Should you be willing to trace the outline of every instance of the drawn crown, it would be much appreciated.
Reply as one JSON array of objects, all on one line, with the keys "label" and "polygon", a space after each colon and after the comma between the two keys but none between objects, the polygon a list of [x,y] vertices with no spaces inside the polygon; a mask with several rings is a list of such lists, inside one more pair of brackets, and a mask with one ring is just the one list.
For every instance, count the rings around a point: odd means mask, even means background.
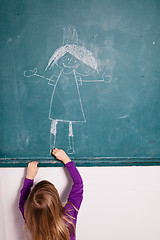
[{"label": "drawn crown", "polygon": [[74,27],[68,26],[70,27],[64,27],[63,30],[63,45],[71,44],[76,45],[78,45],[78,35],[76,29]]}]

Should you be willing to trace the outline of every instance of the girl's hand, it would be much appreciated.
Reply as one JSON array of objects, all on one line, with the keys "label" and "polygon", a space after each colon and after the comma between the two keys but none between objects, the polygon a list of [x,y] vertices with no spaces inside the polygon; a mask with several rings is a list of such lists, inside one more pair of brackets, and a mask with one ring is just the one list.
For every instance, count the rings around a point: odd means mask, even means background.
[{"label": "girl's hand", "polygon": [[37,161],[28,163],[27,173],[26,178],[32,180],[33,180],[37,173],[39,169],[37,166],[39,162],[35,162]]},{"label": "girl's hand", "polygon": [[65,164],[66,164],[72,160],[68,157],[68,156],[62,149],[54,148],[51,153],[52,153],[52,155],[56,157],[56,159],[60,160],[61,161]]}]

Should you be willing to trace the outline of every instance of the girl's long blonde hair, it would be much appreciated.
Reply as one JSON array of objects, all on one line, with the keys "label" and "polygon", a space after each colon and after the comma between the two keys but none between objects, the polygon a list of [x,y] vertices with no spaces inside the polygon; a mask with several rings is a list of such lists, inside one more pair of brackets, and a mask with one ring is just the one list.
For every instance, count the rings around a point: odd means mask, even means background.
[{"label": "girl's long blonde hair", "polygon": [[25,232],[29,231],[31,235],[32,240],[69,240],[72,233],[75,237],[75,227],[72,221],[73,219],[62,205],[57,189],[55,188],[53,184],[47,181],[41,181],[35,186],[29,195],[26,201],[24,209],[25,223]]}]

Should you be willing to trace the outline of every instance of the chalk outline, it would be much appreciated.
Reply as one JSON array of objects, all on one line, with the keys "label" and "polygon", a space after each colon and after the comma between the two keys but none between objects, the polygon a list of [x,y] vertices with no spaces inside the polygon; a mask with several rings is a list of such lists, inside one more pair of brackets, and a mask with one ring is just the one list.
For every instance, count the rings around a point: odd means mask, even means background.
[{"label": "chalk outline", "polygon": [[[25,77],[29,77],[36,76],[49,81],[48,84],[54,86],[50,103],[49,115],[49,119],[52,121],[51,124],[50,134],[54,135],[54,140],[53,147],[51,147],[51,135],[50,136],[50,150],[55,147],[56,142],[57,126],[58,122],[69,122],[69,145],[71,150],[71,141],[70,137],[72,137],[73,151],[71,154],[75,153],[74,147],[73,134],[73,130],[72,123],[79,122],[85,122],[86,124],[86,120],[84,112],[81,98],[79,90],[79,85],[82,85],[83,81],[84,83],[88,83],[101,82],[108,83],[112,82],[112,78],[111,75],[106,75],[104,72],[102,75],[102,79],[98,80],[82,80],[81,76],[88,76],[92,74],[81,74],[77,73],[78,75],[77,77],[75,69],[72,71],[67,74],[74,73],[79,99],[80,104],[83,117],[84,117],[84,121],[73,121],[58,119],[54,119],[50,118],[53,99],[57,84],[63,72],[63,67],[57,77],[54,73],[50,78],[48,78],[42,75],[37,74],[37,68],[33,69],[35,70],[24,71],[24,75]],[[73,33],[76,37],[74,39],[74,44],[68,44],[69,40],[68,40],[66,45],[61,47],[57,49],[56,50],[49,60],[48,64],[45,70],[46,71],[49,67],[50,65],[50,69],[54,67],[55,64],[59,67],[57,63],[60,58],[64,56],[67,52],[69,53],[78,59],[98,72],[98,66],[97,62],[93,56],[92,52],[89,51],[82,46],[75,45],[75,43],[78,44],[78,37],[76,29],[74,27],[73,32]],[[63,64],[64,67],[68,68],[72,68],[72,66],[67,66]],[[83,55],[87,56],[88,53],[89,58],[85,59]],[[57,79],[56,81],[52,79],[53,76],[58,78]],[[65,43],[65,39],[63,36],[63,44]],[[33,73],[27,76],[27,72]],[[109,78],[109,80],[105,81],[106,78]],[[71,31],[70,27],[68,27],[69,31]],[[72,128],[72,134],[70,134],[71,132],[70,132]],[[82,55],[79,55],[80,51]],[[66,35],[68,39],[70,38]],[[62,52],[59,50],[63,50]],[[75,53],[73,52],[76,51]]]}]

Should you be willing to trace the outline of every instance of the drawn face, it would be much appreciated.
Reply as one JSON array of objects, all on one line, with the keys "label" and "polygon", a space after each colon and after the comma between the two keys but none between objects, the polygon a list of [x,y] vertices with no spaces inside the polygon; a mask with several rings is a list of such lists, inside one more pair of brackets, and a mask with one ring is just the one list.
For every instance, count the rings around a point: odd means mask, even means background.
[{"label": "drawn face", "polygon": [[68,53],[66,53],[62,58],[61,56],[61,60],[60,58],[57,64],[58,66],[64,69],[65,68],[69,68],[71,70],[75,69],[79,66],[80,62],[79,60],[72,55]]}]

